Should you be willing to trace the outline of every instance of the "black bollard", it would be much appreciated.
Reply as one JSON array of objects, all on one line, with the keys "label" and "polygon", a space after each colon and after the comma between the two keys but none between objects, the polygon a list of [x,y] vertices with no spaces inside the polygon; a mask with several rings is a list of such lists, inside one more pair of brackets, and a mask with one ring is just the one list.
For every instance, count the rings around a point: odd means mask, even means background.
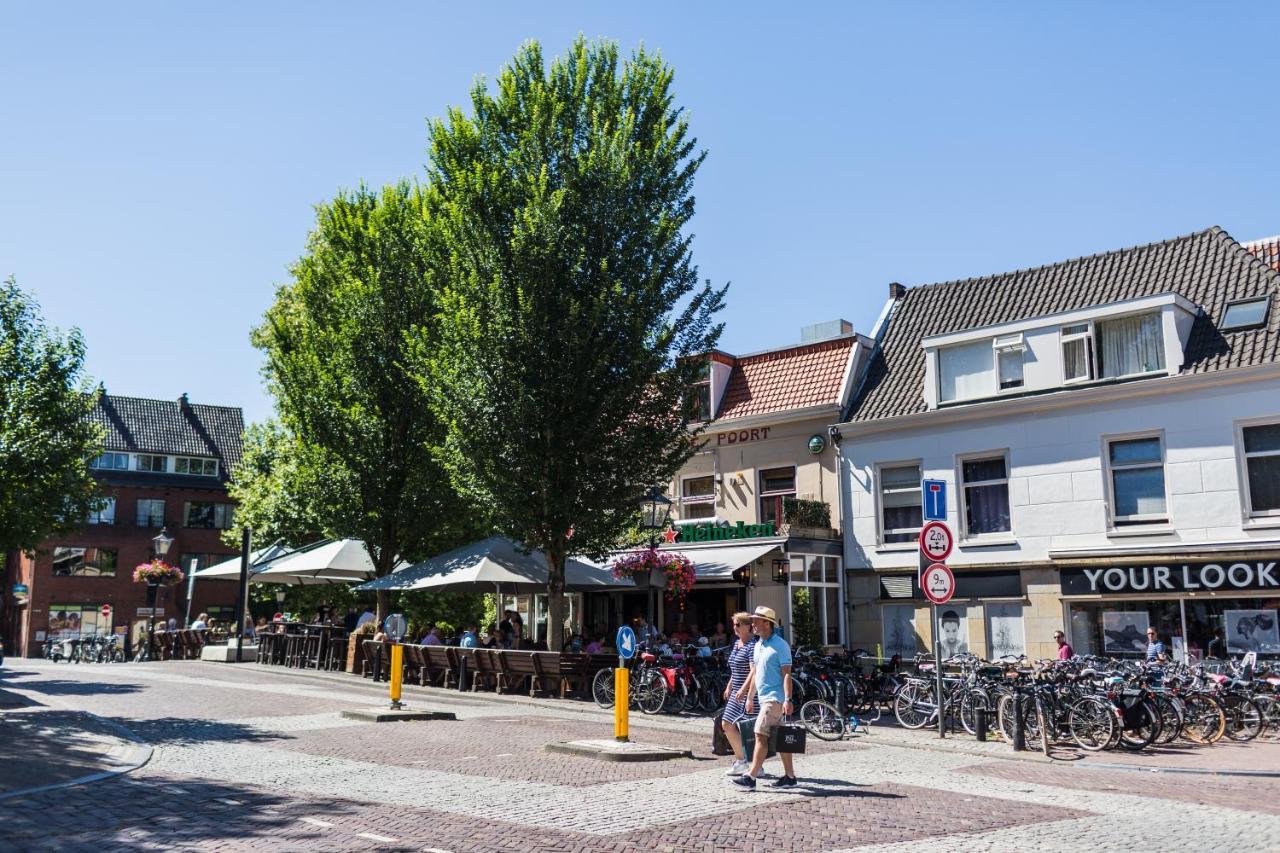
[{"label": "black bollard", "polygon": [[374,653],[373,681],[377,682],[381,680],[383,653],[383,643],[378,643],[375,648]]},{"label": "black bollard", "polygon": [[1026,747],[1025,728],[1024,705],[1021,701],[1022,697],[1020,693],[1015,693],[1015,701],[1013,735],[1013,751],[1025,751]]},{"label": "black bollard", "polygon": [[980,742],[985,742],[987,739],[987,729],[988,725],[987,716],[987,708],[978,706],[975,710],[975,733],[976,739]]}]

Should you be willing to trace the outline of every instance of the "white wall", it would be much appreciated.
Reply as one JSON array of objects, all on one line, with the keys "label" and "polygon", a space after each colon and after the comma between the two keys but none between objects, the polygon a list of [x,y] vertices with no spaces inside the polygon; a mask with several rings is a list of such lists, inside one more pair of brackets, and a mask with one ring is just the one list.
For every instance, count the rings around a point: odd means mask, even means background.
[{"label": "white wall", "polygon": [[[1011,535],[1005,544],[965,545],[963,541],[948,561],[953,566],[1008,563],[1047,562],[1049,549],[1275,539],[1280,530],[1247,526],[1243,516],[1242,487],[1235,447],[1235,421],[1261,417],[1280,417],[1280,380],[1273,379],[1130,398],[1121,390],[1116,401],[962,422],[940,422],[935,426],[874,433],[863,437],[847,424],[841,454],[846,500],[846,568],[915,567],[917,560],[915,544],[877,546],[877,502],[871,490],[875,463],[921,459],[923,477],[948,481],[948,524],[960,532],[957,455],[983,451],[1008,451]],[[1137,537],[1108,532],[1102,436],[1149,430],[1164,431],[1166,497],[1172,533]]]}]

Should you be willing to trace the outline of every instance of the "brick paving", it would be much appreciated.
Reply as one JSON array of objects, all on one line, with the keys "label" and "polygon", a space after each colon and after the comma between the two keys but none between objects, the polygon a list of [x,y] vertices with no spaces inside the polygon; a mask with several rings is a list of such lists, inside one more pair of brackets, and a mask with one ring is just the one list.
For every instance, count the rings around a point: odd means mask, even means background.
[{"label": "brick paving", "polygon": [[45,714],[76,714],[91,732],[95,713],[119,722],[155,747],[151,762],[126,777],[8,800],[0,832],[0,852],[47,850],[300,850],[573,851],[850,850],[871,853],[983,850],[1092,851],[1213,847],[1280,848],[1280,781],[1085,768],[1083,762],[1010,761],[979,754],[872,736],[834,745],[811,741],[812,751],[797,760],[803,784],[796,790],[741,792],[723,777],[724,759],[709,759],[707,720],[635,719],[636,739],[693,750],[695,758],[652,764],[617,764],[545,752],[545,742],[611,735],[607,718],[582,703],[497,702],[439,690],[411,691],[411,701],[449,706],[458,722],[366,724],[341,719],[341,708],[374,703],[381,689],[352,677],[288,677],[267,668],[193,663],[57,668],[38,662],[0,677],[7,689],[42,702]]}]

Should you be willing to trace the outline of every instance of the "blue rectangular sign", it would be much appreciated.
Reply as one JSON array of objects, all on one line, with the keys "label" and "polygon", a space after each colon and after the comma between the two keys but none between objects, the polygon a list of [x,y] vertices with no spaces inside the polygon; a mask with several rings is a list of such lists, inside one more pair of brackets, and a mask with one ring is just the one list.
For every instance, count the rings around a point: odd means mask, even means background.
[{"label": "blue rectangular sign", "polygon": [[941,480],[931,480],[927,479],[922,481],[922,493],[923,517],[926,521],[931,520],[945,521],[947,516],[946,482]]}]

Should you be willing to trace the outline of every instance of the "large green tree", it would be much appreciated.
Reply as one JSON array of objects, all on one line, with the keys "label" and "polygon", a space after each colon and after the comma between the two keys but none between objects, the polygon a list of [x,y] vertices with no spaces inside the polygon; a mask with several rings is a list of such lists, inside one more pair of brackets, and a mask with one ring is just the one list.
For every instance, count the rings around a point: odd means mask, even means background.
[{"label": "large green tree", "polygon": [[442,285],[440,330],[421,339],[422,382],[449,429],[448,458],[459,485],[491,507],[500,530],[547,554],[551,647],[563,646],[564,566],[567,552],[601,555],[625,536],[648,489],[667,481],[698,447],[699,436],[687,426],[694,405],[689,393],[704,355],[721,333],[714,319],[725,292],[699,283],[686,228],[694,212],[693,177],[704,158],[671,91],[673,72],[659,57],[641,50],[621,62],[616,44],[579,41],[547,67],[536,42],[523,47],[490,88],[480,82],[473,90],[470,115],[457,108],[429,127],[433,266]]},{"label": "large green tree", "polygon": [[[329,476],[339,498],[308,511],[327,532],[364,541],[380,578],[390,572],[398,556],[415,557],[452,547],[470,532],[475,522],[456,494],[436,454],[446,432],[427,402],[425,391],[406,369],[407,332],[430,338],[432,325],[424,322],[438,310],[426,250],[429,219],[424,193],[416,186],[402,183],[377,191],[364,188],[338,194],[332,201],[318,207],[316,224],[305,254],[292,268],[293,281],[281,288],[252,340],[266,355],[265,374],[289,441],[300,442],[296,459],[309,482]],[[384,590],[378,597],[378,617],[385,616],[390,599]]]},{"label": "large green tree", "polygon": [[45,325],[36,302],[10,277],[0,285],[0,557],[14,550],[31,552],[50,535],[72,530],[83,524],[88,513],[101,504],[97,483],[89,472],[88,461],[101,451],[102,428],[89,418],[98,397],[82,373],[86,346],[75,328],[64,335]]}]

